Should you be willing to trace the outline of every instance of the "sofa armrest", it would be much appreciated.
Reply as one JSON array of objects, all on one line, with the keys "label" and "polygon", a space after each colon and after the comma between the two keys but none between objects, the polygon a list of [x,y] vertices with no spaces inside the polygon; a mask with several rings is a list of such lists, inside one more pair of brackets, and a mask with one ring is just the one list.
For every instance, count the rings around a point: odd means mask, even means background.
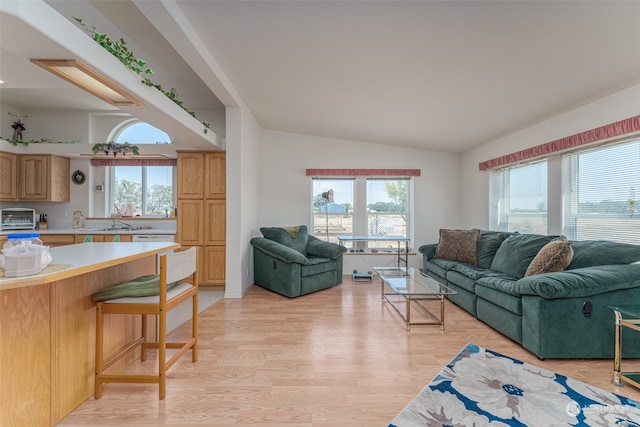
[{"label": "sofa armrest", "polygon": [[318,256],[335,260],[343,254],[347,250],[344,246],[329,242],[321,240],[314,236],[309,236],[307,243],[307,251],[309,255]]},{"label": "sofa armrest", "polygon": [[624,265],[611,265],[588,267],[530,276],[519,279],[514,285],[514,291],[521,295],[537,295],[547,299],[583,297],[595,295],[617,290],[640,287],[640,264],[626,264]]},{"label": "sofa armrest", "polygon": [[270,256],[278,259],[288,264],[294,263],[301,264],[310,264],[309,260],[301,253],[289,247],[275,241],[262,237],[256,237],[251,239],[251,243],[254,248]]},{"label": "sofa armrest", "polygon": [[438,245],[434,243],[435,244],[429,244],[419,247],[419,252],[423,254],[423,255],[426,259],[430,259],[435,258],[436,250]]}]

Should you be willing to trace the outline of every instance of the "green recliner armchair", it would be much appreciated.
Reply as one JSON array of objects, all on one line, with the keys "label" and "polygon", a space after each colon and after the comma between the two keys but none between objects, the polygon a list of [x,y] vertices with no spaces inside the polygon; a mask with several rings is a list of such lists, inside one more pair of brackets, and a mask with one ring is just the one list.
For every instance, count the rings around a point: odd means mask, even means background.
[{"label": "green recliner armchair", "polygon": [[264,237],[257,237],[250,239],[253,248],[255,284],[291,298],[307,294],[335,286],[342,283],[343,253],[347,250],[343,246],[333,243],[323,241],[309,234],[306,226],[302,225],[297,227],[268,228],[264,227],[260,229]]}]

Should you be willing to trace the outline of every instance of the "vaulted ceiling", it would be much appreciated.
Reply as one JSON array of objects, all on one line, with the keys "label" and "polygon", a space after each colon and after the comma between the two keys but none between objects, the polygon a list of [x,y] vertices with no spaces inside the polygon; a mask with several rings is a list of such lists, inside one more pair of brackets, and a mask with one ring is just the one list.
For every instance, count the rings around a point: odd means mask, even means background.
[{"label": "vaulted ceiling", "polygon": [[[83,2],[52,0],[46,2],[68,19],[81,16],[87,23],[116,36],[123,36],[138,55],[147,59],[163,86],[176,88],[185,104],[197,110],[215,110],[240,103],[247,106],[265,129],[384,144],[461,153],[640,82],[640,2],[632,1],[192,1],[94,0]],[[31,109],[48,102],[43,81],[34,81],[14,90],[0,89],[0,102]],[[2,79],[7,80],[5,63],[20,52],[15,46],[19,41],[2,37]],[[93,108],[80,103],[76,108]],[[30,72],[21,73],[26,81]]]}]

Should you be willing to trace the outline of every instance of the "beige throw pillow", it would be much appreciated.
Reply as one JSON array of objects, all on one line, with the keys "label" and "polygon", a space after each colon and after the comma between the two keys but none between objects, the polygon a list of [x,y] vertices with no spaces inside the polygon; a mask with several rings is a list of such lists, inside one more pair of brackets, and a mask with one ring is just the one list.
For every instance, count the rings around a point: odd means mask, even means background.
[{"label": "beige throw pillow", "polygon": [[439,242],[436,251],[436,257],[465,263],[473,265],[477,265],[477,247],[480,234],[480,229],[466,230],[462,230],[440,229]]},{"label": "beige throw pillow", "polygon": [[525,277],[544,273],[562,271],[569,265],[573,257],[572,241],[567,240],[565,236],[561,236],[556,240],[552,241],[542,247],[530,264],[525,273]]}]

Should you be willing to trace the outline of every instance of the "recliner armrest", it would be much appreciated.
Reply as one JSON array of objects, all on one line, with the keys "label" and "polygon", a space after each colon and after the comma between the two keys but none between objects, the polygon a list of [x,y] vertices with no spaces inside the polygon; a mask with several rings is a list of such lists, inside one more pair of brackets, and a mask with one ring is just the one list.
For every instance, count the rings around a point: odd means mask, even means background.
[{"label": "recliner armrest", "polygon": [[341,245],[321,240],[314,236],[309,236],[307,243],[307,250],[308,254],[322,257],[332,259],[336,259],[342,255],[347,249]]},{"label": "recliner armrest", "polygon": [[301,253],[289,247],[275,241],[262,237],[256,237],[251,239],[251,243],[253,247],[265,253],[286,263],[309,264],[309,260]]}]

